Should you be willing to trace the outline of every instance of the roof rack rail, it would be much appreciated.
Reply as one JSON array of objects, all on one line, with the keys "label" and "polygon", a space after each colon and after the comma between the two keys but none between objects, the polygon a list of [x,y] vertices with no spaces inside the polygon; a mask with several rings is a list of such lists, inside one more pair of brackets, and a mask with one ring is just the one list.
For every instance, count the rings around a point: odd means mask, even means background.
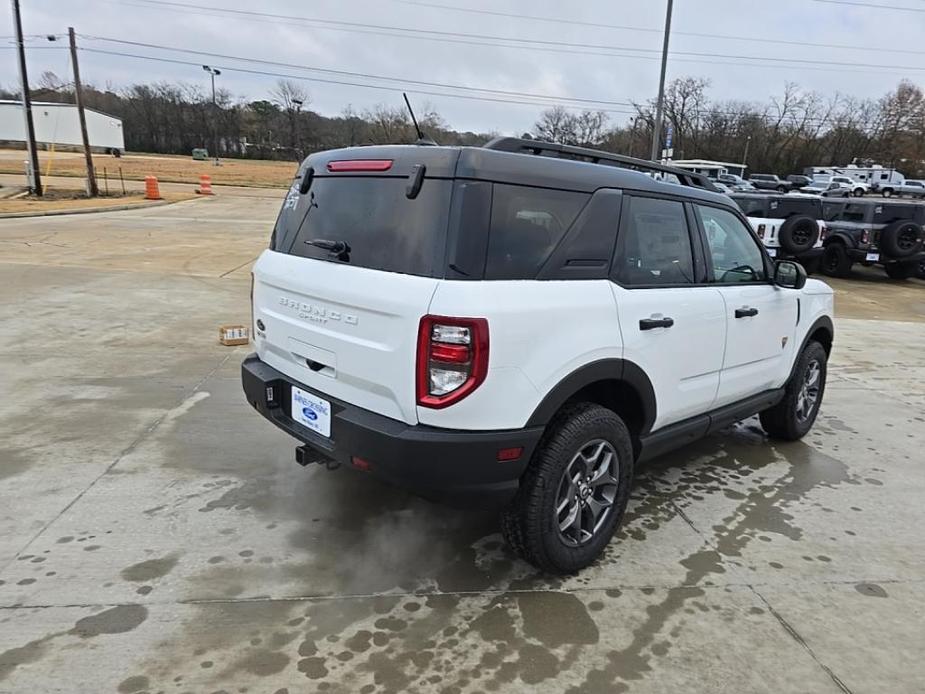
[{"label": "roof rack rail", "polygon": [[675,176],[682,185],[718,192],[706,176],[682,169],[628,156],[587,148],[513,137],[498,137],[485,144],[483,148],[500,151],[568,159],[584,160],[590,163],[612,166],[645,172],[667,173]]}]

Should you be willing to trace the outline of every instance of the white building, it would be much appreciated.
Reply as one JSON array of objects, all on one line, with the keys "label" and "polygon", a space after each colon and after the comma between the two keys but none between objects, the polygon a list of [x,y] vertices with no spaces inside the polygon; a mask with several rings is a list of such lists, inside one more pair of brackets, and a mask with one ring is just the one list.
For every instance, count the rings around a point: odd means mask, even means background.
[{"label": "white building", "polygon": [[704,175],[712,179],[716,179],[719,174],[731,174],[743,177],[747,166],[743,164],[699,159],[692,159],[690,160],[674,160],[670,162],[671,166],[688,170],[695,173]]},{"label": "white building", "polygon": [[[32,107],[36,141],[44,146],[83,147],[76,105],[70,104],[43,102],[33,102]],[[123,152],[125,148],[122,121],[117,117],[85,108],[89,141],[94,151],[110,152],[115,149]],[[0,100],[0,142],[25,143],[25,122],[21,101]]]}]

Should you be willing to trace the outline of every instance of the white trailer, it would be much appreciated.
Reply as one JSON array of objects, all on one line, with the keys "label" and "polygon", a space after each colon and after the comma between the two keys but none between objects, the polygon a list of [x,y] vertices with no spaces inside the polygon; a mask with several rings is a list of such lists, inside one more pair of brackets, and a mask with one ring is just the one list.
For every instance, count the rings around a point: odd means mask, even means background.
[{"label": "white trailer", "polygon": [[674,160],[670,162],[671,166],[688,170],[694,173],[701,174],[715,180],[721,174],[732,174],[740,177],[744,177],[744,173],[747,167],[745,164],[698,159],[692,159],[688,160]]},{"label": "white trailer", "polygon": [[[83,147],[76,105],[45,102],[33,102],[32,107],[37,142],[48,147],[78,148]],[[85,109],[89,141],[92,149],[101,152],[111,152],[117,149],[120,153],[125,151],[124,134],[121,119],[95,110]],[[0,141],[12,143],[25,143],[25,125],[21,101],[0,100]]]},{"label": "white trailer", "polygon": [[893,185],[902,185],[905,181],[904,175],[894,168],[877,165],[869,167],[860,167],[853,164],[845,166],[819,166],[807,167],[804,171],[805,175],[815,178],[829,178],[833,176],[847,176],[856,181],[867,184],[873,191],[883,187]]}]

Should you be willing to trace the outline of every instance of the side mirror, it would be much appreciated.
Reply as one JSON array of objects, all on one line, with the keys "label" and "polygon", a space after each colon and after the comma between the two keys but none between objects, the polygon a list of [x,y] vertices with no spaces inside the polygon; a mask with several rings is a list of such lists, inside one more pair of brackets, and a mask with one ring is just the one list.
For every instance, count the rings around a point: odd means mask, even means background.
[{"label": "side mirror", "polygon": [[775,265],[774,283],[780,287],[800,290],[805,286],[807,279],[807,273],[801,264],[793,261],[777,261]]}]

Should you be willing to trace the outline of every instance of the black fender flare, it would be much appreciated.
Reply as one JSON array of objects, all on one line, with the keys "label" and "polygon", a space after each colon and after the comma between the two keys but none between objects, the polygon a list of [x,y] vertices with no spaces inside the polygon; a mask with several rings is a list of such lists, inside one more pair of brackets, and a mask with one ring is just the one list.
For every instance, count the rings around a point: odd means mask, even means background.
[{"label": "black fender flare", "polygon": [[610,380],[626,383],[638,394],[643,406],[642,418],[643,422],[641,435],[650,431],[657,415],[657,404],[654,389],[647,375],[637,364],[627,360],[616,358],[608,358],[588,363],[580,367],[562,379],[543,399],[534,411],[526,426],[546,426],[555,414],[572,396],[583,388],[596,382]]},{"label": "black fender flare", "polygon": [[827,236],[823,244],[824,248],[834,243],[840,242],[847,248],[851,249],[856,248],[857,245],[854,239],[848,233],[841,231],[834,231]]}]

